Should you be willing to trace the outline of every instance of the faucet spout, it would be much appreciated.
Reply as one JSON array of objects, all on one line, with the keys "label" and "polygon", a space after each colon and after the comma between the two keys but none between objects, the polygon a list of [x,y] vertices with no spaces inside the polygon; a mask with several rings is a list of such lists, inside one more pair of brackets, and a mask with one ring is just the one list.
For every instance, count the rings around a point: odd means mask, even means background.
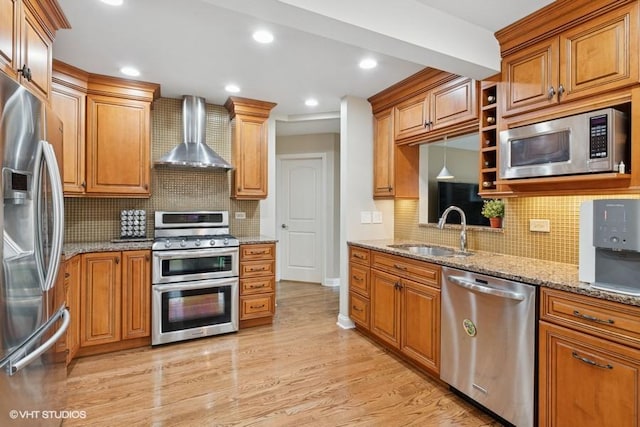
[{"label": "faucet spout", "polygon": [[461,252],[466,253],[467,250],[466,245],[467,240],[466,237],[466,216],[464,212],[461,208],[452,205],[446,208],[438,222],[437,228],[443,229],[448,215],[451,211],[455,211],[459,213],[461,218],[460,248]]}]

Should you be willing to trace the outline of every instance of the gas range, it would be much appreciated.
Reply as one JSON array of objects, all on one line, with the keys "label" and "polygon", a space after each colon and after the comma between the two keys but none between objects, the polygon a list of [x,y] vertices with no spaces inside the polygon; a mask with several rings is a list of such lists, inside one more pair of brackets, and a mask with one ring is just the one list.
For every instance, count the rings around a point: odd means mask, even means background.
[{"label": "gas range", "polygon": [[199,249],[233,247],[239,246],[238,239],[229,234],[228,211],[171,212],[167,211],[155,211],[155,218],[154,242],[151,250]]}]

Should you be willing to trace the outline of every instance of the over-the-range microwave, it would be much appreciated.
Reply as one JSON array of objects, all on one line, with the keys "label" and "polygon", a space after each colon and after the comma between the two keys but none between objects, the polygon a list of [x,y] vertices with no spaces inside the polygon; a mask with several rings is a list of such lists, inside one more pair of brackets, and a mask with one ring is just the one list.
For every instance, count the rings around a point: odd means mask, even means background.
[{"label": "over-the-range microwave", "polygon": [[500,132],[499,152],[500,166],[499,176],[503,179],[510,179],[619,171],[620,162],[627,164],[627,114],[612,107],[599,110],[514,128]]}]

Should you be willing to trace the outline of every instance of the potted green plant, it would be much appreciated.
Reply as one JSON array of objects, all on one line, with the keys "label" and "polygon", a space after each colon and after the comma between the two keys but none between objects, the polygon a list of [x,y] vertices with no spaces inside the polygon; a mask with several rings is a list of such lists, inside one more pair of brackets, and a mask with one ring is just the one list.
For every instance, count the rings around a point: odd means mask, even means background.
[{"label": "potted green plant", "polygon": [[485,217],[489,219],[492,228],[500,228],[502,225],[502,219],[504,216],[504,201],[497,199],[489,199],[484,201],[483,207],[481,213]]}]

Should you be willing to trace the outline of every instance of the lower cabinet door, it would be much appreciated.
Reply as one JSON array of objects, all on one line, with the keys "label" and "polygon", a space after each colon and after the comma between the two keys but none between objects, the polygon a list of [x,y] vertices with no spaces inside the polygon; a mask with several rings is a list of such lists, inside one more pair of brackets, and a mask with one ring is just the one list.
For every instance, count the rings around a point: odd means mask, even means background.
[{"label": "lower cabinet door", "polygon": [[140,338],[150,336],[151,316],[150,318],[151,306],[151,283],[150,250],[141,250],[139,251],[126,251],[122,252],[123,269],[122,286],[122,339]]},{"label": "lower cabinet door", "polygon": [[355,292],[349,292],[349,314],[351,319],[358,325],[368,331],[370,327],[369,310],[369,301],[365,298]]},{"label": "lower cabinet door", "polygon": [[640,350],[624,346],[541,321],[539,331],[540,336],[539,349],[539,425],[553,427],[637,427],[640,423]]},{"label": "lower cabinet door", "polygon": [[406,279],[402,279],[402,311],[401,328],[402,332],[401,351],[412,359],[431,371],[435,374],[439,374],[440,360],[440,290]]},{"label": "lower cabinet door", "polygon": [[390,345],[396,348],[400,348],[400,278],[395,276],[372,268],[371,273],[370,320],[370,329],[373,334]]}]

